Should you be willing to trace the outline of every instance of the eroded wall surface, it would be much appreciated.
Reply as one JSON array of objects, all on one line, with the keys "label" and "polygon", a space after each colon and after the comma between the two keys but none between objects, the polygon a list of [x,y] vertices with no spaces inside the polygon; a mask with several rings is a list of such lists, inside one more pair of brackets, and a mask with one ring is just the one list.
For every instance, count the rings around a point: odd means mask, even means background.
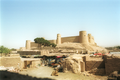
[{"label": "eroded wall surface", "polygon": [[95,68],[105,68],[105,66],[104,61],[100,60],[101,61],[86,61],[86,62],[85,66],[86,64],[85,69],[87,71],[91,70]]},{"label": "eroded wall surface", "polygon": [[73,36],[71,37],[62,37],[61,39],[61,43],[68,42],[79,42],[79,36]]},{"label": "eroded wall surface", "polygon": [[38,48],[38,44],[34,42],[29,43],[31,44],[31,49],[34,48]]},{"label": "eroded wall surface", "polygon": [[21,58],[19,57],[4,57],[2,58],[1,59],[1,65],[5,67],[13,67],[11,66],[15,67],[18,67],[18,62],[20,66],[21,64]]},{"label": "eroded wall surface", "polygon": [[40,55],[41,53],[41,51],[19,51],[17,52],[21,55]]},{"label": "eroded wall surface", "polygon": [[55,43],[56,45],[56,40],[47,40],[51,43]]},{"label": "eroded wall surface", "polygon": [[117,55],[106,55],[105,58],[105,70],[107,75],[108,75],[113,72],[116,71],[120,71],[120,53],[119,55],[115,54]]}]

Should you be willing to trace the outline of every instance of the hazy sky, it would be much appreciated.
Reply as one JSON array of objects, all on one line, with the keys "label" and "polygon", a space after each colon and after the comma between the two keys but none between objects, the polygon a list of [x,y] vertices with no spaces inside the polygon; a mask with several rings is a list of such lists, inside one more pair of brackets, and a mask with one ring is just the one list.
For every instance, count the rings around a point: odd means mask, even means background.
[{"label": "hazy sky", "polygon": [[25,47],[25,43],[27,39],[28,40],[34,41],[34,38],[39,37],[45,37],[45,39],[49,40],[56,39],[58,33],[60,33],[62,37],[71,36],[75,36],[79,35],[79,31],[85,30],[87,33],[91,33],[94,37],[95,38],[95,42],[100,46],[105,46],[103,47],[109,46],[113,46],[120,45],[120,0],[1,0],[1,6],[0,27],[0,45],[4,45],[6,47],[11,48],[15,48],[19,49],[21,47]]}]

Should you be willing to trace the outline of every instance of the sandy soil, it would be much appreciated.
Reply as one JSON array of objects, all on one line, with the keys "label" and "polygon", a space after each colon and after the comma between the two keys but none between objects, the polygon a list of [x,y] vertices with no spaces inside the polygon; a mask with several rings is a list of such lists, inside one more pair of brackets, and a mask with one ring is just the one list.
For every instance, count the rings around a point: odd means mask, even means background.
[{"label": "sandy soil", "polygon": [[65,73],[61,72],[59,72],[59,76],[51,76],[51,74],[54,69],[50,67],[44,66],[40,66],[39,68],[29,69],[25,70],[20,72],[20,74],[26,75],[38,78],[48,78],[58,80],[107,80],[107,76],[96,76],[94,75],[84,76],[82,73],[76,74],[69,72]]}]

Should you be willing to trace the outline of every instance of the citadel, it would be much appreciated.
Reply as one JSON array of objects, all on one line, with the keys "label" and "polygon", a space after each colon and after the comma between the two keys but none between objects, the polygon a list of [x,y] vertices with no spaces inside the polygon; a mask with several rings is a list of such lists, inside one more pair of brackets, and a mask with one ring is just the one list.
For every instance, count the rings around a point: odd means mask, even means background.
[{"label": "citadel", "polygon": [[[78,36],[66,37],[61,37],[60,33],[59,35],[58,33],[57,36],[56,40],[48,40],[49,42],[54,43],[57,45],[55,48],[48,46],[50,47],[41,46],[43,47],[39,48],[37,43],[33,42],[29,41],[31,40],[26,40],[26,46],[24,47],[20,47],[20,48],[16,53],[12,53],[7,56],[3,57],[0,57],[0,69],[3,70],[7,70],[9,73],[14,72],[28,74],[32,76],[36,76],[41,77],[40,74],[40,73],[48,76],[54,78],[51,76],[58,76],[58,75],[61,77],[56,77],[56,80],[64,80],[63,76],[62,76],[60,72],[60,75],[59,74],[58,70],[62,68],[63,75],[68,75],[69,75],[69,71],[73,73],[77,73],[81,74],[78,76],[84,75],[84,77],[94,77],[91,75],[98,75],[102,77],[104,75],[110,76],[104,79],[102,78],[98,80],[119,80],[120,80],[120,73],[119,75],[120,67],[120,55],[115,55],[108,53],[108,50],[102,47],[98,46],[96,42],[95,43],[94,38],[91,34],[87,34],[87,32],[85,31],[80,31]],[[49,72],[51,73],[47,73],[50,71],[48,69],[52,70]],[[67,77],[67,78],[71,78],[71,76]],[[90,79],[92,80],[96,80],[98,79]],[[33,71],[37,71],[36,73]],[[87,79],[83,79],[81,80],[85,80]],[[31,71],[33,72],[28,72]],[[62,79],[57,79],[60,78]],[[26,80],[28,79],[23,79]]]},{"label": "citadel", "polygon": [[[57,34],[57,39],[55,40],[48,40],[49,42],[54,43],[58,46],[55,48],[73,48],[77,50],[79,51],[77,52],[85,51],[89,51],[96,52],[94,51],[101,52],[106,52],[108,51],[104,48],[97,45],[97,43],[95,43],[94,38],[91,34],[87,34],[87,32],[85,31],[79,31],[79,35],[77,36],[63,37],[61,37],[61,34]],[[26,40],[26,46],[25,47],[21,47],[20,51],[21,50],[24,50],[22,51],[27,50],[38,50],[38,44],[34,42],[29,41],[31,40]]]}]

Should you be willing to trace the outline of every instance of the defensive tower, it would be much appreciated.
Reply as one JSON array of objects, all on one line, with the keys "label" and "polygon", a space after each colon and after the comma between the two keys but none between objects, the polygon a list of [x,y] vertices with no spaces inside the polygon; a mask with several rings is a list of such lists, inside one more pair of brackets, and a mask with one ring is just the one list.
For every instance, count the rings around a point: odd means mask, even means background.
[{"label": "defensive tower", "polygon": [[88,42],[90,43],[94,42],[92,40],[92,35],[90,34],[88,34]]},{"label": "defensive tower", "polygon": [[26,40],[26,49],[30,50],[31,49],[30,45],[31,47],[31,41],[30,40]]},{"label": "defensive tower", "polygon": [[87,32],[85,31],[80,31],[79,34],[79,39],[80,43],[88,44],[88,39]]},{"label": "defensive tower", "polygon": [[59,34],[57,34],[57,44],[61,44],[61,35]]}]

